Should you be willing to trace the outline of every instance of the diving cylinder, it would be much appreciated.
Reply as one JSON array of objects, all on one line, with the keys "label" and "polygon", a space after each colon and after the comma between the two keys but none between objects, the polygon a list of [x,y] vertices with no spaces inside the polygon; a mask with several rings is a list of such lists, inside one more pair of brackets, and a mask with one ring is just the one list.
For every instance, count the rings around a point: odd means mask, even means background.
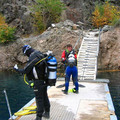
[{"label": "diving cylinder", "polygon": [[53,86],[55,86],[57,75],[57,61],[55,57],[51,56],[49,58],[48,56],[47,66],[48,64],[47,68],[48,76],[48,80],[47,81],[48,85]]}]

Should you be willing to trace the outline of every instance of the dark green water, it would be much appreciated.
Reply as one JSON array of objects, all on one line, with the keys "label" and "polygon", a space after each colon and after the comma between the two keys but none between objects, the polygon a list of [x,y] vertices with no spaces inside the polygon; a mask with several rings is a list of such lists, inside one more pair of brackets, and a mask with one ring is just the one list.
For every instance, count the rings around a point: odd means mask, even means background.
[{"label": "dark green water", "polygon": [[[6,89],[8,96],[11,108],[12,113],[16,112],[18,110],[31,100],[34,96],[33,90],[26,85],[23,80],[23,76],[20,76],[19,74],[12,72],[0,72],[0,120],[8,120],[9,116],[9,115],[6,103],[5,96],[3,92],[4,89]],[[109,87],[113,101],[115,109],[116,114],[118,118],[118,120],[120,120],[120,88],[120,72],[113,72],[109,73],[98,73],[97,78],[105,78],[110,80]]]},{"label": "dark green water", "polygon": [[8,97],[9,100],[12,113],[12,114],[18,110],[22,107],[34,97],[34,95],[33,90],[26,85],[23,80],[23,76],[20,76],[19,74],[11,72],[0,72],[0,120],[8,120],[9,116],[9,115],[6,102],[4,93],[3,92],[4,89],[6,89]]},{"label": "dark green water", "polygon": [[120,72],[106,72],[104,73],[98,73],[97,78],[105,78],[110,80],[109,87],[111,95],[115,109],[115,112],[117,116],[118,120],[120,120]]}]

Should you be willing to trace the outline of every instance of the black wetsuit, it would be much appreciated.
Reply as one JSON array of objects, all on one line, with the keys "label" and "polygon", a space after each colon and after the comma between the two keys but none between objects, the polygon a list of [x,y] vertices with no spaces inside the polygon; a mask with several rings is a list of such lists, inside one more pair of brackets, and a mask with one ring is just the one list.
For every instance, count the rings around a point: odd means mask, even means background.
[{"label": "black wetsuit", "polygon": [[49,112],[50,112],[50,104],[47,93],[47,86],[45,82],[45,62],[43,61],[36,65],[34,64],[36,63],[41,59],[45,58],[44,57],[44,55],[40,52],[38,51],[34,51],[29,55],[29,59],[27,64],[24,69],[16,69],[16,71],[20,72],[18,73],[26,74],[29,80],[33,80],[34,82],[34,91],[36,100],[37,110],[37,116],[42,117],[42,115],[44,111]]}]

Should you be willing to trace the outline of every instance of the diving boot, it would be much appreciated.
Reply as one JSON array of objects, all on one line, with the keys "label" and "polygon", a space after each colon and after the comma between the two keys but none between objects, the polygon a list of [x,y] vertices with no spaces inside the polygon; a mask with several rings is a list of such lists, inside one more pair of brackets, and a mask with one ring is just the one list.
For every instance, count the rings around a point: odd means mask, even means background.
[{"label": "diving boot", "polygon": [[79,92],[77,89],[74,93],[78,94]]},{"label": "diving boot", "polygon": [[42,116],[48,119],[50,118],[50,113],[48,112],[44,112]]},{"label": "diving boot", "polygon": [[42,120],[42,118],[41,117],[37,116],[35,120]]},{"label": "diving boot", "polygon": [[63,93],[67,95],[68,93],[68,91],[64,90],[62,90]]},{"label": "diving boot", "polygon": [[80,91],[76,90],[76,88],[74,88],[72,89],[73,93],[74,93],[78,94],[79,92]]}]

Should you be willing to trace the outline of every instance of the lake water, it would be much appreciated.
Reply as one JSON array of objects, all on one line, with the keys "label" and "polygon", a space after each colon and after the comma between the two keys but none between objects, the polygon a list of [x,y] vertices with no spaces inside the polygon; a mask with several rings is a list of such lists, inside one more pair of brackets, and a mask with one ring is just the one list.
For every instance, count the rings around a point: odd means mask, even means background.
[{"label": "lake water", "polygon": [[[6,102],[4,93],[3,92],[4,89],[6,89],[9,100],[12,113],[16,112],[17,111],[27,103],[34,97],[33,89],[28,86],[24,83],[23,76],[20,76],[19,74],[12,72],[0,72],[0,111],[0,120],[8,120],[9,116],[9,115]],[[110,90],[114,105],[116,111],[115,111],[118,118],[118,120],[120,120],[120,88],[120,72],[113,72],[109,73],[105,72],[106,73],[98,73],[97,78],[105,78],[110,80],[109,86]]]},{"label": "lake water", "polygon": [[9,100],[12,113],[12,114],[17,111],[22,107],[34,97],[34,94],[32,88],[28,88],[30,87],[28,86],[24,83],[23,76],[20,76],[19,74],[12,72],[0,72],[0,120],[8,120],[9,116],[8,110],[6,102],[5,96],[3,92],[4,89],[6,89],[8,97]]},{"label": "lake water", "polygon": [[100,73],[98,72],[97,78],[105,78],[110,80],[110,81],[109,85],[108,83],[110,91],[113,102],[115,108],[115,112],[117,116],[118,120],[120,120],[120,72],[102,72]]}]

